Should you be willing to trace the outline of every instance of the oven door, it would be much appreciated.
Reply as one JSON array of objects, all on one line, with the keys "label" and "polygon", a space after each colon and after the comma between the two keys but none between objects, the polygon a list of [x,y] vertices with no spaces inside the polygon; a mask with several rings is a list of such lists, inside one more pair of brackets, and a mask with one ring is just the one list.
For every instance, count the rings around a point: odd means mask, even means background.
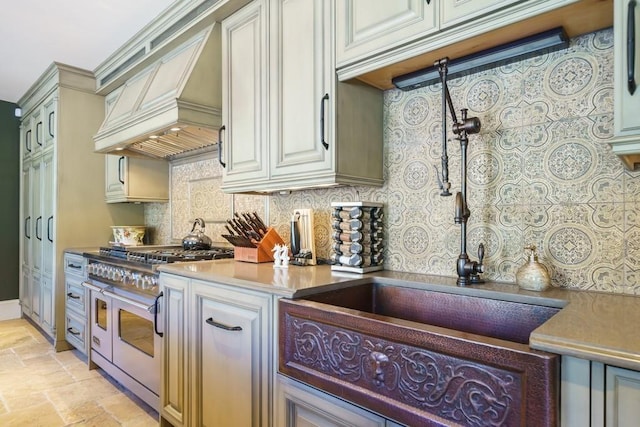
[{"label": "oven door", "polygon": [[142,384],[155,394],[159,394],[161,366],[160,362],[161,350],[161,338],[155,333],[154,324],[154,305],[153,300],[144,302],[131,300],[105,290],[104,294],[110,297],[112,309],[111,313],[113,326],[112,331],[112,363]]},{"label": "oven door", "polygon": [[111,314],[111,298],[103,294],[103,288],[85,282],[84,286],[90,290],[90,299],[91,303],[90,310],[91,323],[90,328],[91,337],[90,342],[90,348],[98,353],[110,362],[112,358],[112,327],[111,323],[112,319]]}]

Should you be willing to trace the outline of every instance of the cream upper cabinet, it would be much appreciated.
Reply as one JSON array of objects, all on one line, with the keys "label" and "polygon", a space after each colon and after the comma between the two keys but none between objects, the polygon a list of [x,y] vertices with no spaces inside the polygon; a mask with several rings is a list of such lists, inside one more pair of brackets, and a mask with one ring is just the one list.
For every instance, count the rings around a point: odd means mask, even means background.
[{"label": "cream upper cabinet", "polygon": [[[223,190],[227,192],[270,192],[339,185],[382,185],[382,91],[359,84],[338,83],[335,76],[334,1],[271,0],[255,2],[223,22],[223,71],[223,93],[225,130],[222,134]],[[260,58],[259,64],[253,59],[243,72],[254,70],[243,83],[236,80],[243,74],[231,72],[235,63],[244,64],[247,58]],[[241,39],[255,47],[242,49],[238,43],[235,49],[244,54],[236,61],[232,29],[239,39],[241,29],[248,33]],[[251,22],[251,30],[238,23]],[[260,46],[260,55],[255,54],[256,46]],[[264,77],[269,84],[268,89],[264,85]],[[269,53],[266,59],[262,55],[265,51]]]},{"label": "cream upper cabinet", "polygon": [[[568,21],[574,31],[590,32],[611,25],[605,11],[609,2],[595,2],[587,0],[446,0],[398,1],[336,0],[336,27],[337,70],[339,81],[346,81],[357,78],[373,86],[384,90],[393,88],[392,78],[432,66],[435,61],[445,56],[459,58],[513,40],[558,26]],[[572,7],[558,12],[564,6]]]},{"label": "cream upper cabinet", "polygon": [[169,194],[168,184],[169,178],[169,165],[167,161],[154,159],[111,155],[105,155],[105,199],[107,203],[138,202],[168,202]]},{"label": "cream upper cabinet", "polygon": [[57,100],[57,96],[51,96],[44,102],[43,109],[43,122],[44,122],[42,131],[43,133],[43,143],[45,149],[55,144],[56,134],[56,124]]},{"label": "cream upper cabinet", "polygon": [[336,0],[336,43],[337,65],[340,66],[375,54],[437,31],[437,9],[439,1],[433,0],[417,0],[399,1],[377,0]]},{"label": "cream upper cabinet", "polygon": [[465,21],[471,20],[481,15],[490,13],[498,9],[517,3],[526,1],[524,0],[443,0],[440,13],[440,26],[443,28]]},{"label": "cream upper cabinet", "polygon": [[268,178],[268,139],[267,116],[268,98],[267,85],[268,79],[266,1],[255,1],[222,22],[222,38],[223,52],[222,57],[223,105],[222,114],[224,127],[221,131],[220,155],[224,164],[224,183],[239,185],[246,182],[262,181]]},{"label": "cream upper cabinet", "polygon": [[271,2],[270,16],[273,50],[280,53],[279,58],[271,62],[271,129],[271,180],[276,181],[292,176],[318,178],[324,173],[330,173],[334,168],[334,140],[331,130],[333,125],[335,108],[333,75],[330,71],[333,51],[331,44],[330,25],[331,1],[277,0]]},{"label": "cream upper cabinet", "polygon": [[629,169],[633,169],[640,165],[640,104],[640,73],[640,6],[635,1],[625,0],[614,0],[614,137],[610,142],[613,152],[619,155]]}]

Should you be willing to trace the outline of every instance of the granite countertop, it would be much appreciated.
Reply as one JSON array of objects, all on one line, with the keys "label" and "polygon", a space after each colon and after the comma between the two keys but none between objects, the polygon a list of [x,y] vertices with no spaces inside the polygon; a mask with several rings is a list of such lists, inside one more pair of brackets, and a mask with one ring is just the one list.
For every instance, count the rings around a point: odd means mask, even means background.
[{"label": "granite countertop", "polygon": [[229,260],[217,260],[170,264],[160,266],[159,271],[205,281],[209,281],[261,291],[288,298],[296,298],[334,288],[360,284],[371,281],[423,288],[429,290],[543,305],[561,308],[560,312],[532,332],[529,345],[535,349],[591,360],[640,371],[640,297],[606,293],[567,290],[554,288],[543,292],[521,291],[516,285],[504,283],[488,283],[466,287],[455,286],[455,278],[388,271],[381,271],[364,275],[333,271],[327,266],[304,267],[290,266],[286,269],[274,269],[271,263],[254,264]]}]

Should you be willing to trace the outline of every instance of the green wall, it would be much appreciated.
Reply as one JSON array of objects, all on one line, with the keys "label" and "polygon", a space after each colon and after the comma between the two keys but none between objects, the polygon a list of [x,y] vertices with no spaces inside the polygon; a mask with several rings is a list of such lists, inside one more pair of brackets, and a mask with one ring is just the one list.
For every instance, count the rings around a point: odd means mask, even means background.
[{"label": "green wall", "polygon": [[0,196],[2,205],[0,209],[0,301],[16,299],[19,297],[19,173],[19,119],[15,117],[16,104],[3,101],[0,101]]}]

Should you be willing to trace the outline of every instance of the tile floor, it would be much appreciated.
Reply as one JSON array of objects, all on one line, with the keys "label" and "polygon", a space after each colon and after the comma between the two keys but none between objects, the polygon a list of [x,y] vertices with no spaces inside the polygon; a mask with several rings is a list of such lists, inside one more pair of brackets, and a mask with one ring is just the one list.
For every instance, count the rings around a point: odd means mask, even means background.
[{"label": "tile floor", "polygon": [[17,426],[21,427],[94,426],[107,427],[114,426],[141,427],[158,425],[158,416],[155,411],[108,377],[99,369],[89,370],[85,360],[75,350],[56,353],[51,345],[38,330],[24,319],[0,321],[0,427]]}]

